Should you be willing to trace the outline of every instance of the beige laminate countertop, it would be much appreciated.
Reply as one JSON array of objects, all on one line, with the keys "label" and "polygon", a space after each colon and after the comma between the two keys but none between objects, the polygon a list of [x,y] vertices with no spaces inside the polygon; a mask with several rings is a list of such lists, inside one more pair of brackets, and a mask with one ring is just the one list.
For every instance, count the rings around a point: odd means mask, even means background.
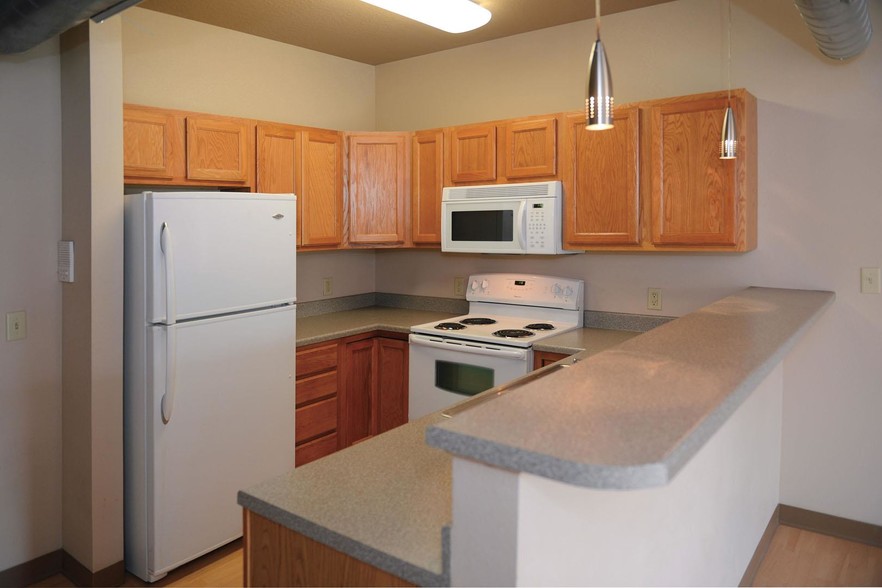
[{"label": "beige laminate countertop", "polygon": [[437,320],[439,321],[456,315],[448,312],[417,310],[373,306],[358,309],[336,312],[297,319],[297,345],[302,346],[357,334],[373,330],[382,330],[405,333],[409,332],[411,326]]}]

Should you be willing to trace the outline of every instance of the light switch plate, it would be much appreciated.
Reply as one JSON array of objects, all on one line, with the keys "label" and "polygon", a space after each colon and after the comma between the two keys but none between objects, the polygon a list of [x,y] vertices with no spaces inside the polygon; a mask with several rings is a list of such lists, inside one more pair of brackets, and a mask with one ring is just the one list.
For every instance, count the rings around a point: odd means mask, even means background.
[{"label": "light switch plate", "polygon": [[16,312],[11,312],[6,314],[6,335],[7,341],[13,341],[25,339],[27,336],[27,328],[26,315],[25,311],[18,311]]},{"label": "light switch plate", "polygon": [[865,267],[861,269],[861,293],[879,294],[882,293],[882,288],[880,288],[880,268],[869,268]]},{"label": "light switch plate", "polygon": [[331,277],[327,277],[322,279],[322,295],[325,297],[331,296],[333,289],[333,282]]},{"label": "light switch plate", "polygon": [[461,297],[465,295],[465,277],[454,277],[454,296],[458,296]]}]

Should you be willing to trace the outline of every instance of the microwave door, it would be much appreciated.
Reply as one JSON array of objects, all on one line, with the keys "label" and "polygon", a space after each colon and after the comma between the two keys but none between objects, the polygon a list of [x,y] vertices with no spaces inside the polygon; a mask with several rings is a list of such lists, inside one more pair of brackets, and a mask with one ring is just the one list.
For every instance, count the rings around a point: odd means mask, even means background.
[{"label": "microwave door", "polygon": [[443,213],[442,220],[442,250],[457,252],[488,253],[525,253],[525,229],[524,218],[526,202],[522,200],[483,200],[481,201],[464,201],[442,202]]}]

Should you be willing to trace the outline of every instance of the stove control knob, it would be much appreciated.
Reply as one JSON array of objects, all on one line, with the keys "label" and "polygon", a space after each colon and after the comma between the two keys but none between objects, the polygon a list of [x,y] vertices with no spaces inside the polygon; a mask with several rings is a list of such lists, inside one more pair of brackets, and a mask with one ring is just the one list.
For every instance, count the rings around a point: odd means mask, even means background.
[{"label": "stove control knob", "polygon": [[567,297],[572,296],[573,294],[573,290],[571,287],[567,286],[564,290],[564,296]]},{"label": "stove control knob", "polygon": [[481,284],[481,288],[482,290],[486,289],[489,285],[489,283],[487,280],[483,280]]},{"label": "stove control knob", "polygon": [[470,285],[470,289],[473,291],[477,290],[478,286],[478,284],[477,280],[473,280]]},{"label": "stove control knob", "polygon": [[552,292],[555,296],[559,296],[562,292],[561,286],[559,284],[555,283],[552,288]]}]

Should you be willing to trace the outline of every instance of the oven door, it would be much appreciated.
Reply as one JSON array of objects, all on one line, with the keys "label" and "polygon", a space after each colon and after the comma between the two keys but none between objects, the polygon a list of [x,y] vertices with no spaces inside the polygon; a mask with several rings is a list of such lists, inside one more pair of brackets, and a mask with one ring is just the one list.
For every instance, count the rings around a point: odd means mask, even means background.
[{"label": "oven door", "polygon": [[409,420],[413,420],[434,412],[447,408],[469,397],[527,374],[532,360],[532,350],[528,348],[507,347],[412,333],[409,338]]},{"label": "oven door", "polygon": [[442,251],[472,253],[493,253],[522,254],[526,253],[526,244],[524,220],[526,201],[521,199],[465,200],[442,201]]}]

